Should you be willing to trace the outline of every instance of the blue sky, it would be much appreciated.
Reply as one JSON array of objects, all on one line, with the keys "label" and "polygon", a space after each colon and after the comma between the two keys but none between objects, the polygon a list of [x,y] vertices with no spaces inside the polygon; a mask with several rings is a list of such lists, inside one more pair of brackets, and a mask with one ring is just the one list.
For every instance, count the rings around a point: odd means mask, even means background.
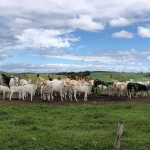
[{"label": "blue sky", "polygon": [[53,0],[37,0],[39,1],[31,0],[1,0],[0,7],[0,66],[0,71],[20,73],[26,72],[43,73],[68,72],[72,71],[76,72],[89,70],[90,71],[96,71],[141,72],[150,72],[150,5],[149,0],[142,0],[120,1],[112,0],[108,1],[96,0],[92,1],[88,0],[63,0],[59,1]]}]

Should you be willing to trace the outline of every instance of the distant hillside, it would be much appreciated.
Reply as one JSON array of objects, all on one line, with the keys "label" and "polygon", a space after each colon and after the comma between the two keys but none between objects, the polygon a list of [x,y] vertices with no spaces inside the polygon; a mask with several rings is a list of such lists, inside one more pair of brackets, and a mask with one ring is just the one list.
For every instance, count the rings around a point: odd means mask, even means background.
[{"label": "distant hillside", "polygon": [[122,72],[124,73],[116,72],[91,72],[91,74],[89,76],[93,77],[95,79],[99,79],[105,82],[111,82],[115,80],[122,81],[126,81],[132,79],[134,79],[132,80],[136,82],[139,81],[145,81],[150,80],[150,74],[146,73],[128,73]]}]

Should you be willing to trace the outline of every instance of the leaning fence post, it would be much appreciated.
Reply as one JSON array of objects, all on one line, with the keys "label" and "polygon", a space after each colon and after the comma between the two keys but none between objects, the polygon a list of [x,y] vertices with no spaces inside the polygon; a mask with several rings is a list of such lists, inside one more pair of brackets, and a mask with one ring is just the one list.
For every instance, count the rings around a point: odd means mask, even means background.
[{"label": "leaning fence post", "polygon": [[124,123],[121,121],[119,121],[118,124],[117,133],[114,145],[114,150],[119,150],[120,148],[120,143],[123,132],[124,127]]}]

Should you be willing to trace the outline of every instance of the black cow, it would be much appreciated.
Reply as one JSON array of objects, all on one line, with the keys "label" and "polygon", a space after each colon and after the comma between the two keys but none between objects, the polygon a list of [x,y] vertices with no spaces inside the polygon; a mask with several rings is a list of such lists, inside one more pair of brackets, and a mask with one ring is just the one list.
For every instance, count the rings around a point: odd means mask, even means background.
[{"label": "black cow", "polygon": [[98,79],[96,79],[95,81],[94,79],[94,84],[91,91],[93,94],[94,96],[95,92],[97,96],[97,93],[98,85],[105,83],[104,82]]},{"label": "black cow", "polygon": [[11,77],[8,76],[4,74],[2,74],[2,79],[3,85],[5,85],[9,86],[9,84]]},{"label": "black cow", "polygon": [[[131,94],[132,90],[134,90],[134,94],[135,94],[137,98],[138,96],[137,94],[139,91],[144,92],[142,91],[146,92],[147,96],[148,94],[149,87],[143,84],[135,83],[131,83],[131,82],[127,84],[128,97],[131,98]],[[143,96],[144,96],[144,95],[143,94]]]}]

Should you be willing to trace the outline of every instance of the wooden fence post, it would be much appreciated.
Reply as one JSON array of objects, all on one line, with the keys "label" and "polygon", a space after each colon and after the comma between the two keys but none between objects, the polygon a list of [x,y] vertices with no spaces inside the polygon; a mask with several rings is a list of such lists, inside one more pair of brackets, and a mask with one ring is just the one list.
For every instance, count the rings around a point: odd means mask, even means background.
[{"label": "wooden fence post", "polygon": [[123,132],[124,127],[124,123],[121,121],[119,121],[118,124],[117,133],[114,145],[114,150],[119,150],[120,148],[120,143]]}]

